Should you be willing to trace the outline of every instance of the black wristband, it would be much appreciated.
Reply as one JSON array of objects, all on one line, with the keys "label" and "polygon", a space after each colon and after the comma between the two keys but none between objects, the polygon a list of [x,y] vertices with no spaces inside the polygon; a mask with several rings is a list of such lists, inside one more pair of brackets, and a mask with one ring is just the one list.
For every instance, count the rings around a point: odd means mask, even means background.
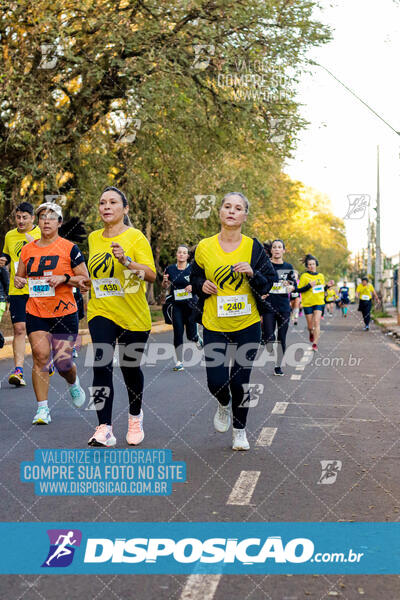
[{"label": "black wristband", "polygon": [[71,278],[69,274],[65,273],[64,276],[65,277],[66,277],[65,285],[66,284],[67,284]]}]

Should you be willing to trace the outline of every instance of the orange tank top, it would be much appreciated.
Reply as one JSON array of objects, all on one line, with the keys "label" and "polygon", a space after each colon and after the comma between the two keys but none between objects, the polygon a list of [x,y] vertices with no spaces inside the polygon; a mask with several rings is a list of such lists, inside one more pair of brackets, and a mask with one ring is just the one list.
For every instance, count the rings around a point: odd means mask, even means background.
[{"label": "orange tank top", "polygon": [[73,294],[73,287],[62,283],[53,289],[47,283],[47,278],[53,275],[60,275],[69,274],[72,278],[73,274],[71,262],[71,252],[74,247],[73,243],[59,236],[53,243],[45,247],[39,247],[36,240],[25,245],[21,252],[21,260],[25,264],[27,272],[29,289],[29,297],[26,307],[26,313],[43,318],[60,317],[77,312],[77,307]]}]

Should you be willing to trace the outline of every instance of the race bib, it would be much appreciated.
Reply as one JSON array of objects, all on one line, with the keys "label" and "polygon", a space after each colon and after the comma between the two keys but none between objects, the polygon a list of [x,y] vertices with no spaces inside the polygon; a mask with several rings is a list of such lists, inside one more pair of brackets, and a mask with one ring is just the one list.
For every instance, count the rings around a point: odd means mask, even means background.
[{"label": "race bib", "polygon": [[37,297],[50,297],[55,296],[55,288],[50,286],[47,282],[45,278],[38,278],[34,279],[28,278],[29,290],[29,296],[34,298]]},{"label": "race bib", "polygon": [[116,296],[124,296],[124,292],[122,288],[120,280],[117,278],[102,278],[98,279],[93,279],[92,281],[96,297],[96,298],[100,298]]},{"label": "race bib", "polygon": [[275,282],[272,287],[269,293],[275,294],[279,294],[288,293],[287,290],[286,286],[282,283],[284,282]]},{"label": "race bib", "polygon": [[321,285],[316,285],[313,289],[313,293],[320,293],[324,291],[324,287],[321,283]]},{"label": "race bib", "polygon": [[190,292],[185,291],[185,289],[180,289],[178,290],[174,290],[174,295],[175,301],[184,300],[186,300],[192,298],[192,293]]},{"label": "race bib", "polygon": [[364,295],[366,294],[362,295],[361,296],[361,300],[368,300],[368,301],[370,300],[370,296],[368,295]]},{"label": "race bib", "polygon": [[297,292],[293,292],[292,294],[291,292],[291,297],[293,298],[297,298],[299,295],[299,293]]},{"label": "race bib", "polygon": [[247,293],[243,295],[229,296],[217,296],[217,311],[218,317],[231,317],[247,315],[251,314],[251,305],[248,301]]}]

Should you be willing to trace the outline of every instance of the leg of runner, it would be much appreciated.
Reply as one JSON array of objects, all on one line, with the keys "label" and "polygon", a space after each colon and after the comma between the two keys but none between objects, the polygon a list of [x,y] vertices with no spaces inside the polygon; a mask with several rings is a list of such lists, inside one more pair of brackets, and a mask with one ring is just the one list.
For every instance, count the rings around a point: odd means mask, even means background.
[{"label": "leg of runner", "polygon": [[293,308],[292,312],[293,318],[293,323],[295,326],[297,325],[299,316],[300,298],[295,298],[293,302]]},{"label": "leg of runner", "polygon": [[203,348],[203,341],[199,334],[198,329],[198,325],[195,319],[195,314],[192,308],[189,303],[185,303],[184,311],[186,334],[188,340],[196,343],[196,344],[199,349]]},{"label": "leg of runner", "polygon": [[283,372],[281,368],[283,358],[286,351],[286,338],[290,320],[290,313],[277,313],[277,323],[278,325],[277,336],[279,344],[278,345],[278,363],[276,368],[275,366],[275,374],[283,376]]},{"label": "leg of runner", "polygon": [[[112,431],[112,409],[114,393],[113,382],[113,356],[119,328],[114,322],[98,315],[89,321],[89,329],[93,345],[94,352],[92,394],[94,404],[97,414],[99,424],[94,434],[89,440],[88,444],[92,446],[115,446],[116,440]],[[98,390],[100,394],[94,393]]]},{"label": "leg of runner", "polygon": [[184,369],[182,361],[182,352],[184,328],[184,321],[183,306],[179,305],[175,303],[172,310],[172,319],[174,338],[174,345],[176,354],[177,362],[173,370],[176,371],[183,371]]},{"label": "leg of runner", "polygon": [[66,381],[69,387],[69,392],[74,405],[79,408],[83,405],[86,399],[85,391],[81,388],[76,366],[73,361],[73,348],[76,341],[79,323],[78,322],[77,314],[74,313],[58,320],[55,324],[55,328],[57,328],[57,333],[52,334],[52,348],[55,365],[59,373]]},{"label": "leg of runner", "polygon": [[315,351],[319,350],[318,349],[318,342],[320,335],[320,322],[322,314],[322,306],[321,309],[315,310],[314,310],[312,314],[313,322],[313,326],[314,342],[312,345],[312,349]]},{"label": "leg of runner", "polygon": [[314,341],[314,330],[313,332],[314,325],[313,314],[312,312],[310,313],[305,313],[306,320],[309,333],[309,340],[312,344]]},{"label": "leg of runner", "polygon": [[[218,399],[218,407],[214,419],[215,430],[222,433],[229,430],[231,422],[231,415],[230,404],[232,398],[233,426],[233,442],[232,449],[237,450],[248,450],[250,447],[247,440],[245,429],[248,411],[248,394],[245,389],[249,382],[253,362],[259,345],[261,334],[260,324],[256,323],[240,331],[227,333],[211,331],[204,328],[204,335],[207,378],[209,390]],[[235,360],[231,370],[226,363],[226,356],[229,345],[235,345]],[[241,356],[240,348],[247,344],[252,344],[254,348],[246,349],[246,356]]]},{"label": "leg of runner", "polygon": [[[277,312],[269,312],[263,314],[262,327],[262,334],[264,343],[269,354],[273,355],[276,339],[275,332],[277,324]],[[274,375],[283,375],[278,368],[279,362],[277,358],[277,364],[274,369]],[[277,351],[277,355],[278,357],[279,348]]]},{"label": "leg of runner", "polygon": [[23,377],[23,370],[25,350],[26,328],[25,322],[17,322],[13,324],[13,351],[15,368],[9,376],[9,383],[19,386],[25,386],[26,383]]},{"label": "leg of runner", "polygon": [[51,336],[47,331],[41,330],[37,330],[29,333],[29,340],[31,345],[33,362],[32,377],[33,386],[36,397],[38,403],[37,410],[32,422],[34,424],[47,424],[51,422],[50,412],[48,406],[48,398],[49,378],[48,365],[51,353]]},{"label": "leg of runner", "polygon": [[150,332],[151,331],[139,332],[124,330],[118,338],[118,343],[125,346],[125,350],[122,359],[121,369],[125,383],[128,392],[129,404],[128,431],[126,437],[127,443],[131,445],[138,445],[144,440],[142,402],[144,383],[144,377],[141,368],[141,362],[143,354]]},{"label": "leg of runner", "polygon": [[365,325],[364,330],[368,331],[369,329],[370,318],[370,314],[372,306],[372,302],[370,301],[361,301],[360,303],[360,307],[362,312],[364,323]]}]

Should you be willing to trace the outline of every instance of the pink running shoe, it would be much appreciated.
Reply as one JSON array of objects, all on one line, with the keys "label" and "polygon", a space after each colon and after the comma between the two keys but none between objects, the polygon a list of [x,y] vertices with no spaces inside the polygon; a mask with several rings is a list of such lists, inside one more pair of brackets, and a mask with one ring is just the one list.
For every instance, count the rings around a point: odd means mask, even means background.
[{"label": "pink running shoe", "polygon": [[143,423],[143,411],[141,410],[138,416],[129,415],[128,427],[128,431],[126,436],[126,440],[129,445],[137,445],[141,443],[144,438]]},{"label": "pink running shoe", "polygon": [[116,445],[116,439],[113,434],[111,425],[102,424],[97,426],[94,434],[88,441],[88,445],[93,446],[111,447]]}]

